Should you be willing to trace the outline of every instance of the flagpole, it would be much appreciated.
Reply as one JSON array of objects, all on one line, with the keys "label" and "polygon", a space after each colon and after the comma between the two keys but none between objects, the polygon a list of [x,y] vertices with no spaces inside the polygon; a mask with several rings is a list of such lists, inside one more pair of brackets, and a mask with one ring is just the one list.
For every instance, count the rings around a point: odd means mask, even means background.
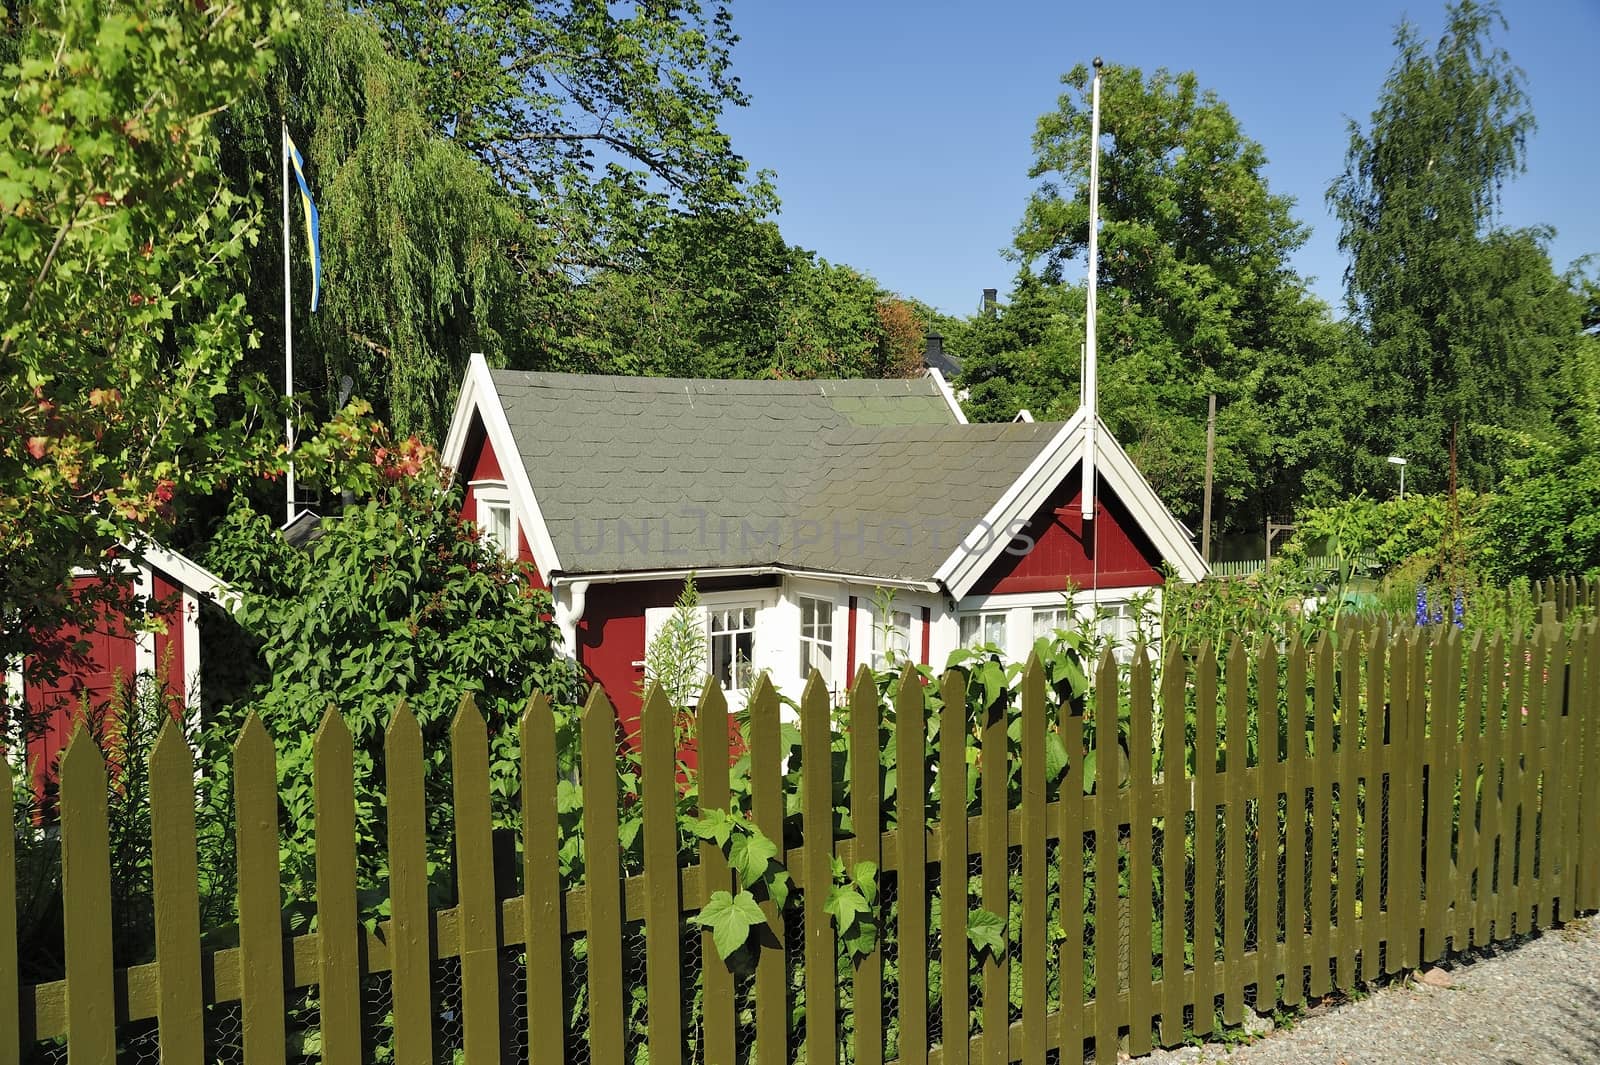
[{"label": "flagpole", "polygon": [[[293,389],[291,274],[290,257],[290,223],[289,154],[286,118],[281,120],[282,225],[283,229],[284,363],[284,392],[286,403],[292,401]],[[286,524],[295,518],[295,476],[292,452],[294,441],[292,414],[286,410],[285,426],[286,444],[290,452],[286,475]]]},{"label": "flagpole", "polygon": [[1095,518],[1095,504],[1098,415],[1097,410],[1097,285],[1098,263],[1098,165],[1100,126],[1101,59],[1097,56],[1093,61],[1092,108],[1090,152],[1088,237],[1087,242],[1086,335],[1081,404],[1085,412],[1086,449],[1083,464],[1083,481],[1081,495],[1081,515],[1086,523]]}]

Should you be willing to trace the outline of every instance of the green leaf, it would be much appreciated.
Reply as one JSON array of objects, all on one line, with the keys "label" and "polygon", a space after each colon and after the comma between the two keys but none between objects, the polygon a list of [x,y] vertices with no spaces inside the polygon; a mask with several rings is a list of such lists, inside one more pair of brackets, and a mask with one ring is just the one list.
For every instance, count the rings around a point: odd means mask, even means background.
[{"label": "green leaf", "polygon": [[1005,951],[1005,925],[1003,919],[986,909],[973,909],[968,916],[968,936],[970,943],[980,951],[988,950],[997,956]]},{"label": "green leaf", "polygon": [[769,862],[778,855],[777,846],[764,836],[751,830],[734,836],[729,849],[729,862],[739,873],[744,884],[752,885],[764,876]]},{"label": "green leaf", "polygon": [[721,958],[726,961],[748,941],[751,928],[765,923],[765,917],[753,896],[747,891],[741,891],[735,897],[725,890],[714,893],[694,920],[697,925],[712,928],[714,944]]}]

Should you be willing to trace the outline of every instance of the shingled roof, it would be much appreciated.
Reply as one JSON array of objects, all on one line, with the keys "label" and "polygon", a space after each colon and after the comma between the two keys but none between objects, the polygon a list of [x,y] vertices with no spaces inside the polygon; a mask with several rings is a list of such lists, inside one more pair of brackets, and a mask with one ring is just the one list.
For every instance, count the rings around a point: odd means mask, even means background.
[{"label": "shingled roof", "polygon": [[1061,427],[1050,425],[962,425],[933,380],[722,381],[494,371],[491,379],[564,572],[581,573],[768,565],[925,581]]}]

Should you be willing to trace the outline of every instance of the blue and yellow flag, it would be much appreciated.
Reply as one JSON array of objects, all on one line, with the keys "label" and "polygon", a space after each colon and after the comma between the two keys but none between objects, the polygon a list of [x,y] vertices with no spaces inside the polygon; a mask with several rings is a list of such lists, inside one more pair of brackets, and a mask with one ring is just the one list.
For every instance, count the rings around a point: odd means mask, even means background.
[{"label": "blue and yellow flag", "polygon": [[320,282],[319,215],[311,196],[305,175],[303,159],[294,143],[285,130],[284,136],[293,170],[298,184],[305,220],[312,276],[311,310],[315,312],[319,302]]}]

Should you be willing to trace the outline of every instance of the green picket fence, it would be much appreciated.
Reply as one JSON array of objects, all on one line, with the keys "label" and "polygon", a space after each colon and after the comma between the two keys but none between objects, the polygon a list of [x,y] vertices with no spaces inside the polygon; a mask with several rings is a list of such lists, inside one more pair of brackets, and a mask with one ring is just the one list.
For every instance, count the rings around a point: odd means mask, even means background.
[{"label": "green picket fence", "polygon": [[[500,892],[492,852],[486,724],[468,699],[451,728],[457,898],[431,910],[425,864],[421,732],[402,705],[386,736],[389,917],[368,930],[358,908],[350,735],[332,712],[315,739],[317,930],[288,936],[280,913],[274,749],[254,717],[237,742],[238,946],[203,950],[197,904],[192,757],[175,729],[162,735],[151,760],[156,951],[148,964],[111,967],[105,761],[82,732],[60,765],[66,978],[19,989],[14,927],[0,920],[0,1065],[38,1060],[107,1061],[433,1061],[863,1063],[1115,1062],[1119,1046],[1136,1056],[1283,1004],[1292,1005],[1558,922],[1600,905],[1600,628],[1545,623],[1531,639],[1464,642],[1456,629],[1343,630],[1311,647],[1170,651],[1158,670],[1141,655],[1125,674],[1106,656],[1088,704],[1054,698],[1039,663],[1031,663],[1017,694],[969,717],[964,674],[902,686],[891,709],[863,671],[838,715],[818,677],[798,704],[798,770],[784,767],[779,699],[763,682],[748,705],[748,815],[781,850],[794,887],[781,910],[767,898],[751,948],[730,968],[691,919],[715,892],[740,886],[716,845],[683,846],[677,716],[657,692],[645,705],[637,793],[618,793],[616,715],[597,691],[582,712],[584,882],[563,885],[558,864],[556,737],[548,704],[536,697],[522,721],[521,867]],[[881,934],[869,951],[844,951],[827,908],[835,860],[876,863]],[[732,796],[727,702],[713,687],[695,713],[701,808],[728,809]],[[642,859],[624,861],[619,810],[643,804]],[[0,913],[13,912],[12,839],[0,834]],[[829,756],[838,728],[863,738],[840,763]],[[894,777],[881,770],[880,729],[896,751]],[[843,793],[851,831],[835,831]]]}]

